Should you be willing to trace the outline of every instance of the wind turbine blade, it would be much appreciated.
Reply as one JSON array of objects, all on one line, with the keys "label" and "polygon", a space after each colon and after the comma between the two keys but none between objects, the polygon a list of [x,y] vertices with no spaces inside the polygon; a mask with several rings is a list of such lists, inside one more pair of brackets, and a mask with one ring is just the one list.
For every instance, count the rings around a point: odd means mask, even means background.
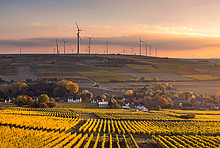
[{"label": "wind turbine blade", "polygon": [[79,27],[76,21],[75,22],[75,23],[79,31],[81,31],[79,28]]}]

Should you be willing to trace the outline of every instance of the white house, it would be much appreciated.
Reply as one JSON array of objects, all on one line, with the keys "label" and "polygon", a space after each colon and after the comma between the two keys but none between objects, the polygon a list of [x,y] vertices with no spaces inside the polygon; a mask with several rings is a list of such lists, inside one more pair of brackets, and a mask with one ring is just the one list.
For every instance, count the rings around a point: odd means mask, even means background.
[{"label": "white house", "polygon": [[78,99],[73,100],[75,99],[68,99],[67,102],[82,102],[82,98]]},{"label": "white house", "polygon": [[122,105],[122,109],[125,109],[130,108],[130,104],[128,103],[127,105],[126,103],[123,107]]},{"label": "white house", "polygon": [[99,107],[108,107],[108,102],[106,101],[104,102],[100,102],[98,103]]},{"label": "white house", "polygon": [[146,107],[142,106],[136,106],[137,111],[142,111],[147,112],[148,110]]}]

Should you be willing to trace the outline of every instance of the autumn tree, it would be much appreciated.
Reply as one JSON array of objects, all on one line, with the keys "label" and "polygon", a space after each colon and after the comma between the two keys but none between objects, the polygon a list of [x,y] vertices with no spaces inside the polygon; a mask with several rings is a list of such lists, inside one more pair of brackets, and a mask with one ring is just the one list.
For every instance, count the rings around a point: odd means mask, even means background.
[{"label": "autumn tree", "polygon": [[67,90],[70,95],[76,94],[79,90],[79,88],[78,84],[74,83],[70,81],[68,82],[67,82],[66,86],[65,86]]},{"label": "autumn tree", "polygon": [[132,90],[127,90],[125,94],[125,96],[129,96],[133,95],[134,91]]},{"label": "autumn tree", "polygon": [[38,102],[39,104],[45,102],[43,103],[47,103],[45,104],[49,103],[50,100],[48,96],[46,95],[48,94],[43,94],[38,97]]},{"label": "autumn tree", "polygon": [[51,102],[47,103],[47,106],[50,108],[58,106],[56,105],[58,104],[54,101],[49,101]]},{"label": "autumn tree", "polygon": [[28,101],[27,97],[25,96],[19,95],[21,96],[19,96],[16,98],[14,103],[19,106],[22,106],[27,105]]},{"label": "autumn tree", "polygon": [[47,108],[47,104],[45,102],[41,102],[40,104],[39,102],[39,107],[42,108]]},{"label": "autumn tree", "polygon": [[219,90],[216,94],[216,97],[220,97],[220,91]]}]

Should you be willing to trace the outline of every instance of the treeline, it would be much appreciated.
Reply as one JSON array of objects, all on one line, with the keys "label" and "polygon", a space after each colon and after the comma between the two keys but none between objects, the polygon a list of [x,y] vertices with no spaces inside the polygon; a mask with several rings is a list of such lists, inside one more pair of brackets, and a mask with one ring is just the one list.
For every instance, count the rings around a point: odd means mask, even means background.
[{"label": "treeline", "polygon": [[27,106],[25,107],[40,108],[45,108],[50,107],[48,108],[56,107],[57,105],[57,104],[54,99],[50,99],[46,94],[44,94],[40,95],[37,99],[38,100],[33,100],[32,97],[19,95],[14,101],[14,105],[15,104],[22,107]]},{"label": "treeline", "polygon": [[38,96],[42,94],[46,94],[50,97],[66,97],[70,95],[74,95],[78,93],[79,89],[79,85],[70,81],[53,79],[40,79],[34,82],[29,80],[26,83],[16,82],[9,83],[3,84],[0,86],[1,87],[0,92],[0,98],[4,98],[5,99],[10,97],[14,97],[15,98],[20,95],[33,96]]}]

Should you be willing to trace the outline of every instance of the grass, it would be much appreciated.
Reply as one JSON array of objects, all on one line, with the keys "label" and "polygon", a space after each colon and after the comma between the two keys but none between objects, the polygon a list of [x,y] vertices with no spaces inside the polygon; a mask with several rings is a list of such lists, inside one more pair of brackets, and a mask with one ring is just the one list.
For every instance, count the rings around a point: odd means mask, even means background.
[{"label": "grass", "polygon": [[110,80],[125,81],[133,80],[134,78],[134,77],[124,74],[114,72],[110,71],[95,71],[93,72],[79,72],[80,74],[85,75],[85,76],[90,78],[96,81],[101,82],[109,82]]},{"label": "grass", "polygon": [[158,72],[159,70],[155,68],[150,65],[146,65],[134,64],[126,64],[127,68],[128,66],[129,68],[134,70],[138,72]]},{"label": "grass", "polygon": [[49,72],[47,73],[38,73],[39,76],[43,78],[57,78],[72,79],[84,79],[86,78],[82,76],[74,73],[62,72],[64,73],[60,72]]},{"label": "grass", "polygon": [[197,80],[216,80],[220,78],[218,78],[213,76],[205,75],[181,75],[188,78],[191,78]]}]

